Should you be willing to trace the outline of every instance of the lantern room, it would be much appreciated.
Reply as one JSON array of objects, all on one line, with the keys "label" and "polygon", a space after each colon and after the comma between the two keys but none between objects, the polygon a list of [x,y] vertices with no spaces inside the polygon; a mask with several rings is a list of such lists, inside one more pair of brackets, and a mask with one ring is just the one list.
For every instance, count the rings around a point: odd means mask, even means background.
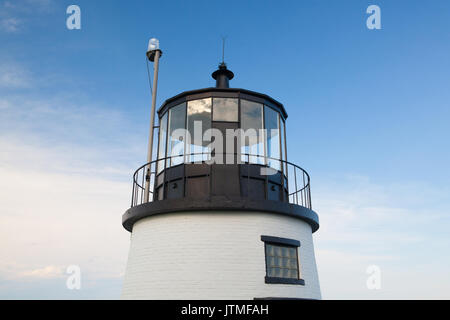
[{"label": "lantern room", "polygon": [[[287,215],[300,217],[311,225],[313,232],[319,227],[317,214],[311,209],[310,180],[308,173],[300,167],[288,161],[287,154],[286,125],[287,114],[282,104],[274,99],[264,94],[244,89],[229,88],[229,82],[235,75],[222,63],[212,76],[216,81],[216,87],[200,89],[181,93],[165,101],[158,110],[159,128],[156,159],[138,169],[134,174],[133,183],[132,208],[123,215],[123,223],[126,230],[131,230],[133,223],[142,217],[163,212],[197,210],[233,210],[237,208],[255,211],[276,212]],[[145,183],[149,183],[149,202],[145,201]]]}]

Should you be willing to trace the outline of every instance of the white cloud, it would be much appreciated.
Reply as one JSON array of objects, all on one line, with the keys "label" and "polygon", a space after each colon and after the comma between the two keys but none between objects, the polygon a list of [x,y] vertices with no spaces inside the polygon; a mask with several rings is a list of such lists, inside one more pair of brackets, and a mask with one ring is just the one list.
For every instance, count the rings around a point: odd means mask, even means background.
[{"label": "white cloud", "polygon": [[18,31],[22,25],[22,21],[19,19],[14,17],[10,17],[8,18],[0,18],[0,30],[1,30],[8,33],[14,33]]},{"label": "white cloud", "polygon": [[[316,253],[323,298],[328,299],[449,299],[450,281],[444,281],[450,262],[450,257],[441,254],[450,244],[446,230],[450,222],[448,201],[441,201],[444,195],[448,196],[448,190],[437,189],[419,184],[411,183],[378,185],[370,182],[369,178],[340,176],[317,181],[313,200],[321,221],[321,227],[314,236]],[[379,265],[382,271],[382,290],[368,290],[366,286],[367,275],[366,268],[370,265]]]},{"label": "white cloud", "polygon": [[20,66],[16,64],[2,64],[0,67],[0,86],[8,89],[15,88],[26,88],[30,86],[31,80],[31,76],[27,70]]},{"label": "white cloud", "polygon": [[[130,196],[130,187],[128,183],[106,178],[100,174],[79,174],[68,169],[64,172],[52,172],[51,166],[40,169],[0,163],[0,202],[2,206],[0,217],[0,243],[2,243],[2,258],[0,264],[0,277],[6,279],[29,279],[61,277],[63,268],[73,264],[79,265],[84,275],[91,279],[113,278],[121,275],[125,267],[129,235],[121,225],[121,216],[129,206]],[[30,150],[38,158],[45,158],[45,155],[39,155],[35,148]],[[21,152],[26,152],[27,148],[23,147]],[[90,169],[95,170],[94,165]]]},{"label": "white cloud", "polygon": [[8,100],[4,99],[0,99],[0,110],[10,108],[11,106],[10,102]]},{"label": "white cloud", "polygon": [[[133,160],[136,150],[134,140],[121,128],[128,121],[123,115],[111,109],[107,110],[91,105],[80,105],[75,102],[62,103],[60,98],[48,100],[8,96],[0,101],[3,112],[0,118],[0,201],[0,244],[2,255],[0,262],[0,277],[5,285],[0,285],[0,297],[60,298],[66,294],[64,269],[70,265],[80,265],[83,285],[89,289],[79,293],[88,298],[101,298],[110,282],[109,293],[105,297],[119,297],[121,280],[125,267],[130,234],[121,226],[121,217],[130,204],[131,189],[130,182],[135,165]],[[56,285],[55,291],[43,293],[35,289]]]},{"label": "white cloud", "polygon": [[46,266],[42,268],[32,270],[28,271],[25,271],[19,274],[21,276],[19,277],[28,278],[42,278],[40,279],[58,278],[63,277],[64,273],[64,268],[60,266],[59,266],[49,265],[51,266]]},{"label": "white cloud", "polygon": [[52,11],[56,4],[51,0],[25,0],[23,1],[5,1],[0,4],[0,32],[9,33],[17,33],[21,31],[25,28],[27,22],[31,19],[35,18],[36,14],[41,13],[48,13]]}]

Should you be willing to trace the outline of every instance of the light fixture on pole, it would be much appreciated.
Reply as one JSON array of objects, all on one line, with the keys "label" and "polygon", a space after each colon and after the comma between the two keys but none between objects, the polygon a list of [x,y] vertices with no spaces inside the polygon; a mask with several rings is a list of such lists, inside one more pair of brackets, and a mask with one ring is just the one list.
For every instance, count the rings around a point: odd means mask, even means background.
[{"label": "light fixture on pole", "polygon": [[148,49],[146,54],[149,61],[154,62],[154,72],[152,92],[152,100],[150,122],[150,128],[148,145],[147,160],[148,165],[147,170],[145,188],[144,199],[145,203],[149,201],[150,185],[150,176],[152,156],[153,142],[154,125],[155,113],[155,109],[157,93],[158,72],[159,66],[159,59],[163,53],[159,48],[159,40],[155,38],[150,38],[148,45]]}]

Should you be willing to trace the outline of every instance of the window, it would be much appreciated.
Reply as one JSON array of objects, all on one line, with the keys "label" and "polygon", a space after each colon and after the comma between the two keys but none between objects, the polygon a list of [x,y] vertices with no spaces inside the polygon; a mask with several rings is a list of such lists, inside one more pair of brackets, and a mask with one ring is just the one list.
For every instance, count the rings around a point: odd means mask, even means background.
[{"label": "window", "polygon": [[253,155],[258,155],[256,156],[250,156],[247,158],[244,154],[241,159],[250,163],[264,164],[264,145],[261,129],[263,129],[263,106],[262,104],[241,99],[241,128],[245,133],[245,139],[241,143],[241,153]]},{"label": "window", "polygon": [[[282,160],[287,161],[287,157],[285,139],[285,127],[283,119],[280,116],[280,134],[281,140],[280,138],[281,144],[281,158]],[[287,169],[287,163],[285,162],[285,167],[283,168],[284,172],[285,176],[286,175]]]},{"label": "window", "polygon": [[232,98],[213,98],[213,121],[217,121],[236,122],[238,121],[238,99]]},{"label": "window", "polygon": [[[167,116],[168,112],[161,118],[159,132],[158,154],[158,159],[162,159],[165,157],[166,151],[167,131]],[[159,174],[164,168],[165,161],[163,159],[162,161],[158,161],[157,168],[157,173]]]},{"label": "window", "polygon": [[280,159],[280,153],[279,116],[278,112],[269,107],[265,106],[265,119],[266,139],[266,143],[267,157],[268,157],[273,159],[268,159],[267,164],[271,167],[277,170],[281,170],[280,165],[280,161],[274,160],[275,159]]},{"label": "window", "polygon": [[208,149],[209,142],[203,140],[203,138],[205,131],[211,128],[211,109],[212,99],[210,98],[188,101],[187,110],[187,129],[190,135],[191,140],[189,145],[187,147],[186,153],[191,154],[193,153],[198,154],[188,158],[191,163],[208,159],[210,150]]},{"label": "window", "polygon": [[266,283],[291,284],[295,284],[304,285],[304,280],[300,278],[300,273],[298,261],[298,247],[300,246],[300,242],[296,240],[275,237],[267,236],[261,236],[261,239],[265,244],[266,274],[265,281]]},{"label": "window", "polygon": [[187,104],[183,103],[174,107],[169,110],[168,139],[167,154],[168,159],[167,160],[167,167],[174,166],[183,163],[184,145],[185,136],[184,138],[186,115],[186,105]]}]

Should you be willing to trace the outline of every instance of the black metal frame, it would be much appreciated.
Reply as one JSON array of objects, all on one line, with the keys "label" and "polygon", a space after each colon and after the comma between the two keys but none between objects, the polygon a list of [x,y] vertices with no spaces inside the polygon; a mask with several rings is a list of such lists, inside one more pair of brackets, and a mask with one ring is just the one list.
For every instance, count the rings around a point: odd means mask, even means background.
[{"label": "black metal frame", "polygon": [[[269,236],[262,235],[261,239],[264,243],[265,266],[266,270],[265,283],[268,284],[286,284],[301,285],[305,285],[305,280],[300,277],[301,273],[300,272],[300,268],[299,255],[298,251],[301,244],[298,240]],[[267,275],[268,268],[267,263],[267,252],[266,248],[267,244],[272,244],[272,245],[288,247],[295,248],[296,250],[297,274],[297,278],[292,278],[272,277]]]},{"label": "black metal frame", "polygon": [[284,120],[286,120],[288,116],[282,103],[281,103],[267,95],[260,93],[244,89],[232,88],[218,88],[213,87],[209,88],[206,88],[184,92],[166,100],[158,110],[159,118],[170,108],[179,104],[187,101],[212,97],[235,98],[244,99],[264,104],[274,109],[281,114]]}]

